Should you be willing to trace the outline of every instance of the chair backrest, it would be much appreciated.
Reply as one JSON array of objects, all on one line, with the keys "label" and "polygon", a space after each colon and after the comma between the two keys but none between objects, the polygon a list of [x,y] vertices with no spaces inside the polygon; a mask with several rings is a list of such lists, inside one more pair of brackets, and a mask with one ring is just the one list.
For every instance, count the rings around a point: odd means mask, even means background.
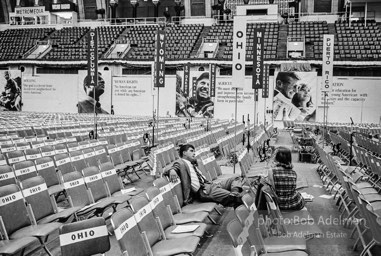
[{"label": "chair backrest", "polygon": [[0,166],[8,165],[6,157],[1,153],[0,154]]},{"label": "chair backrest", "polygon": [[126,143],[117,143],[115,149],[117,149],[118,150],[121,158],[122,163],[125,163],[131,161],[131,156]]},{"label": "chair backrest", "polygon": [[110,243],[108,231],[104,218],[100,217],[95,217],[97,218],[93,218],[72,223],[66,224],[60,227],[59,232],[59,236],[61,251],[62,256],[88,256],[100,253],[104,253],[110,250]]},{"label": "chair backrest", "polygon": [[37,177],[32,177],[22,181],[20,184],[22,191],[24,197],[27,203],[31,205],[35,218],[37,221],[49,215],[54,214],[54,209],[52,204],[50,198],[47,188],[47,186],[44,180],[41,176],[35,176]]},{"label": "chair backrest", "polygon": [[157,227],[157,223],[154,216],[152,212],[151,206],[147,198],[146,198],[142,196],[136,196],[130,200],[130,205],[135,214],[135,218],[141,231],[145,231],[149,242],[149,245],[152,246],[160,240],[161,240],[161,235]]},{"label": "chair backrest", "polygon": [[2,165],[4,166],[0,166],[0,186],[3,186],[11,184],[16,184],[17,180],[16,179],[15,174],[12,167],[7,165]]},{"label": "chair backrest", "polygon": [[87,149],[83,149],[84,160],[88,166],[99,166],[99,164],[94,151],[93,148],[85,148]]},{"label": "chair backrest", "polygon": [[153,212],[155,216],[159,218],[164,229],[168,228],[168,227],[173,225],[171,215],[168,213],[167,206],[164,201],[163,195],[161,194],[159,189],[156,187],[149,187],[146,192],[146,195],[151,204],[151,207]]},{"label": "chair backrest", "polygon": [[95,154],[97,159],[100,164],[103,163],[109,162],[110,160],[107,154],[105,147],[101,145],[97,146],[94,149]]},{"label": "chair backrest", "polygon": [[184,200],[182,186],[180,179],[178,178],[176,183],[172,183],[171,181],[170,185],[172,186],[172,193],[176,196],[179,203],[180,207],[182,207],[184,203]]},{"label": "chair backrest", "polygon": [[84,169],[82,171],[83,176],[88,189],[90,189],[91,193],[93,196],[95,202],[99,201],[100,200],[109,196],[107,191],[101,174],[97,166],[93,166],[91,167],[87,167]]},{"label": "chair backrest", "polygon": [[6,156],[8,160],[9,165],[10,165],[23,161],[27,160],[26,159],[23,151],[19,150],[15,150],[17,151],[8,152],[7,151]]},{"label": "chair backrest", "polygon": [[31,147],[30,143],[28,142],[20,142],[16,143],[17,150],[23,150],[30,149]]},{"label": "chair backrest", "polygon": [[121,156],[121,152],[122,148],[118,147],[114,146],[116,145],[109,144],[111,145],[107,145],[107,151],[112,161],[115,166],[123,163],[122,160]]},{"label": "chair backrest", "polygon": [[54,145],[55,154],[60,154],[69,152],[68,151],[68,150],[65,144],[62,143]]},{"label": "chair backrest", "polygon": [[[247,245],[244,233],[244,230],[240,223],[237,219],[232,219],[227,225],[227,231],[232,242],[234,250],[235,256],[243,256],[243,247]],[[256,248],[252,247],[251,248],[250,256],[256,255],[255,253],[255,249]]]},{"label": "chair backrest", "polygon": [[158,187],[163,197],[165,205],[169,205],[172,211],[172,213],[177,213],[178,211],[178,207],[175,200],[174,201],[174,196],[172,192],[172,186],[168,180],[162,177],[153,181],[153,185],[156,187]]},{"label": "chair backrest", "polygon": [[48,156],[53,156],[55,155],[55,151],[53,146],[51,145],[45,145],[41,147],[40,146],[41,153],[43,157]]},{"label": "chair backrest", "polygon": [[33,177],[37,176],[37,171],[34,162],[30,160],[29,160],[21,162],[17,163],[16,162],[13,166],[15,174],[17,180],[21,181],[31,177]]},{"label": "chair backrest", "polygon": [[23,152],[25,152],[26,160],[34,160],[38,158],[41,158],[42,156],[40,150],[37,148],[30,148],[32,149],[27,149]]},{"label": "chair backrest", "polygon": [[107,163],[103,163],[100,165],[100,169],[103,180],[107,183],[111,195],[119,191],[123,188],[123,184],[122,184],[120,179],[115,169],[113,164],[110,162],[105,162]]},{"label": "chair backrest", "polygon": [[2,216],[6,231],[9,236],[17,230],[27,226],[31,225],[31,222],[28,216],[27,210],[23,196],[21,191],[19,187],[15,184],[8,184],[10,185],[0,186],[0,216]]},{"label": "chair backrest", "polygon": [[39,175],[43,177],[48,187],[59,184],[61,182],[60,181],[57,175],[56,170],[53,159],[50,157],[43,157],[35,160],[36,168],[38,172]]},{"label": "chair backrest", "polygon": [[74,207],[80,206],[84,206],[88,205],[92,203],[89,197],[88,191],[85,185],[83,177],[81,173],[74,171],[76,172],[72,172],[64,174],[63,177],[64,187],[68,196],[70,196],[71,199]]},{"label": "chair backrest", "polygon": [[71,158],[71,163],[74,169],[75,170],[81,172],[84,168],[88,167],[84,159],[84,155],[83,155],[82,151],[71,151],[73,152],[69,152],[70,160]]},{"label": "chair backrest", "polygon": [[76,151],[80,150],[80,145],[79,147],[78,142],[71,142],[67,144],[68,152]]},{"label": "chair backrest", "polygon": [[[55,163],[58,170],[60,171],[61,175],[62,175],[75,171],[71,163],[71,160],[68,154],[66,153],[61,153],[63,154],[58,154],[54,156]],[[80,171],[79,169],[78,171]]]},{"label": "chair backrest", "polygon": [[114,230],[115,236],[123,253],[124,252],[127,252],[127,255],[142,256],[147,256],[147,250],[146,245],[143,239],[136,221],[134,215],[129,208],[124,208],[119,210],[111,216],[111,223]]}]

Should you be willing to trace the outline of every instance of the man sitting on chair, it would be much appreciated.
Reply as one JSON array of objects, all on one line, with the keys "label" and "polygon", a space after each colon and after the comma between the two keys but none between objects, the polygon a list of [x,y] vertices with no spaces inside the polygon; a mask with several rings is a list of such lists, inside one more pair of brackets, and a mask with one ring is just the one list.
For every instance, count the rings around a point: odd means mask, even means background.
[{"label": "man sitting on chair", "polygon": [[234,177],[223,180],[217,184],[208,181],[198,168],[195,156],[195,149],[193,145],[189,144],[185,144],[180,146],[179,154],[181,158],[174,163],[172,168],[165,172],[165,175],[169,176],[171,182],[176,182],[178,178],[180,178],[183,192],[184,202],[187,204],[192,203],[193,199],[196,199],[203,202],[215,202],[223,205],[229,207],[231,206],[236,208],[243,203],[242,201],[243,187],[242,189],[243,182],[241,177]]}]

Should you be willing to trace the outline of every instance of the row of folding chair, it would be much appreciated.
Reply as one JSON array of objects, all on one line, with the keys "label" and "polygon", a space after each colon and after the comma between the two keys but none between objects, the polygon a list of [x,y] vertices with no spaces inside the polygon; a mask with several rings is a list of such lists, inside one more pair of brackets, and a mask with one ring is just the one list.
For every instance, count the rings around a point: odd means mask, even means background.
[{"label": "row of folding chair", "polygon": [[355,134],[355,142],[361,147],[366,149],[374,154],[378,155],[376,156],[381,156],[381,143],[373,140],[366,137]]},{"label": "row of folding chair", "polygon": [[151,166],[152,170],[152,174],[160,176],[164,173],[166,169],[171,168],[173,163],[179,158],[178,152],[173,143],[168,143],[160,146],[152,150],[149,157],[150,161],[149,165]]},{"label": "row of folding chair", "polygon": [[229,157],[232,150],[235,150],[236,146],[236,145],[240,143],[242,138],[243,130],[238,130],[236,134],[235,133],[231,133],[226,135],[222,137],[217,139],[217,144],[218,142],[220,152],[223,156],[223,157],[227,158]]},{"label": "row of folding chair", "polygon": [[[318,147],[319,157],[321,161],[321,165],[318,169],[318,171],[330,192],[334,194],[338,201],[340,211],[342,211],[340,218],[347,220],[343,223],[347,226],[351,224],[354,225],[351,236],[352,237],[356,234],[357,238],[353,248],[355,251],[361,242],[362,250],[361,255],[367,254],[372,255],[370,250],[374,245],[379,244],[381,236],[379,234],[380,225],[374,220],[380,215],[374,210],[379,208],[381,203],[381,195],[379,194],[380,188],[371,183],[368,179],[363,179],[362,173],[356,173],[357,170],[350,168],[346,169],[342,166],[331,156],[322,149]],[[371,236],[369,241],[367,241],[369,236],[365,234],[370,232]]]},{"label": "row of folding chair", "polygon": [[196,147],[206,144],[213,148],[217,146],[217,139],[220,137],[217,137],[217,133],[209,132],[205,132],[203,133],[187,139],[186,142],[191,144]]},{"label": "row of folding chair", "polygon": [[353,146],[354,156],[355,154],[356,159],[356,163],[358,163],[358,167],[361,167],[358,169],[362,170],[369,176],[370,180],[376,184],[378,184],[381,179],[381,160],[379,157],[375,156],[365,149],[357,146]]},{"label": "row of folding chair", "polygon": [[111,144],[106,146],[107,152],[119,175],[123,176],[131,182],[133,182],[131,175],[133,174],[140,178],[138,171],[142,171],[146,174],[146,172],[149,167],[146,163],[148,161],[148,157],[146,157],[142,147],[140,141],[132,141],[128,142],[123,142],[115,145]]},{"label": "row of folding chair", "polygon": [[[4,253],[22,251],[34,241],[33,237],[37,237],[48,254],[51,255],[46,246],[46,242],[49,234],[53,233],[61,226],[63,222],[104,215],[105,211],[112,208],[111,214],[116,211],[116,205],[126,203],[130,200],[131,196],[141,193],[142,189],[133,189],[125,190],[118,175],[117,174],[111,162],[100,165],[100,169],[94,166],[85,168],[81,173],[77,172],[68,173],[63,176],[63,184],[69,202],[71,207],[64,210],[57,211],[57,206],[54,199],[49,193],[44,179],[40,176],[31,177],[21,181],[18,185],[12,184],[1,186],[0,191],[0,196],[2,203],[0,206],[0,221],[1,233],[6,240],[0,250],[0,253]],[[12,239],[16,239],[17,245],[16,247]]]}]

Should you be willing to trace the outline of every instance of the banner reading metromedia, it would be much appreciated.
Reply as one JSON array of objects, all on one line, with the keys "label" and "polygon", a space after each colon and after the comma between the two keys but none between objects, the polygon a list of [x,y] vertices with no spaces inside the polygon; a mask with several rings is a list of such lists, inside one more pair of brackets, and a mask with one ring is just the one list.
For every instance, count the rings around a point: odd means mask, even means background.
[{"label": "banner reading metromedia", "polygon": [[88,39],[87,60],[88,62],[87,69],[89,81],[88,82],[88,86],[93,86],[91,87],[97,86],[98,76],[98,43],[97,32],[95,29],[91,29],[88,35]]},{"label": "banner reading metromedia", "polygon": [[322,79],[323,77],[322,82],[321,91],[323,92],[327,92],[332,90],[333,76],[333,71],[334,49],[334,35],[324,35],[323,40],[323,52]]},{"label": "banner reading metromedia", "polygon": [[232,79],[234,88],[243,88],[245,81],[245,69],[246,47],[246,17],[242,16],[234,16],[233,35],[233,56]]},{"label": "banner reading metromedia", "polygon": [[155,76],[154,83],[154,87],[164,87],[165,85],[165,31],[163,30],[159,30],[157,31],[156,44],[155,65],[155,71],[154,78]]},{"label": "banner reading metromedia", "polygon": [[253,77],[252,88],[255,89],[262,89],[263,87],[263,77],[264,75],[263,68],[264,42],[264,29],[262,28],[255,28],[254,31],[254,39],[253,60]]}]

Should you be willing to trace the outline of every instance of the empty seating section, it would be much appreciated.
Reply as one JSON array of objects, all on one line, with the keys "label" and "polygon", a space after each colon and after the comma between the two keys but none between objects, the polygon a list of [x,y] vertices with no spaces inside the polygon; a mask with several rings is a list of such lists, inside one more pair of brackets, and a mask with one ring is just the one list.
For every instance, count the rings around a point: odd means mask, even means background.
[{"label": "empty seating section", "polygon": [[7,29],[1,33],[0,42],[0,60],[22,59],[24,54],[35,45],[37,41],[45,39],[56,29],[53,28],[36,28],[32,29]]},{"label": "empty seating section", "polygon": [[86,58],[87,52],[87,40],[86,35],[89,30],[89,27],[66,27],[55,31],[49,38],[52,42],[52,50],[42,59],[51,60],[82,60]]},{"label": "empty seating section", "polygon": [[[199,24],[186,24],[182,25],[174,25],[166,27],[166,57],[169,59],[184,59],[189,58],[195,44],[198,39],[203,28],[203,25]],[[129,28],[128,39],[130,40],[132,48],[125,58],[129,59],[144,60],[153,60],[155,52],[155,38],[156,32],[159,28],[157,25],[147,25],[145,26],[136,26]],[[164,27],[160,28],[164,29]]]},{"label": "empty seating section", "polygon": [[114,42],[126,28],[127,27],[121,26],[103,26],[97,28],[98,32],[98,54],[103,54],[111,47]]},{"label": "empty seating section", "polygon": [[[313,51],[312,56],[316,59],[321,59],[323,51],[323,35],[329,33],[328,26],[326,21],[317,21],[315,22],[293,22],[288,25],[288,36],[293,37],[299,37],[304,36],[306,45],[310,45],[313,47]],[[305,49],[308,50],[308,48]]]},{"label": "empty seating section", "polygon": [[[247,23],[246,56],[246,60],[252,60],[253,52],[255,49],[253,40],[254,38],[254,28],[265,28],[264,47],[264,58],[268,60],[269,59],[276,59],[277,43],[278,39],[279,25],[276,23]],[[216,38],[218,40],[220,47],[221,55],[216,56],[226,60],[232,60],[233,38],[233,27],[232,23],[226,23],[224,24],[213,24],[205,38],[205,42],[215,42]]]},{"label": "empty seating section", "polygon": [[[157,29],[166,29],[166,56],[168,60],[186,59],[195,57],[192,53],[196,52],[200,46],[200,42],[218,42],[219,48],[216,59],[232,60],[233,23],[228,23],[217,23],[209,27],[199,24],[171,24],[166,26],[153,24],[149,25],[127,26],[101,26],[97,28],[98,34],[98,53],[100,59],[109,50],[116,41],[123,43],[131,42],[131,48],[123,59],[130,60],[152,61],[155,53],[155,37]],[[294,37],[304,36],[306,44],[306,59],[322,59],[323,34],[335,33],[335,60],[358,60],[365,61],[379,60],[381,56],[381,33],[379,25],[374,21],[370,20],[365,27],[364,21],[356,21],[349,24],[343,21],[337,21],[333,24],[329,24],[325,21],[314,21],[292,22],[286,25],[287,29],[287,36]],[[61,29],[49,28],[8,29],[1,32],[0,43],[0,60],[7,60],[23,59],[23,55],[34,46],[38,40],[51,40],[52,48],[42,59],[49,60],[85,60],[87,52],[87,37],[90,27],[65,27]],[[247,23],[247,50],[246,59],[251,61],[254,48],[254,36],[253,29],[257,27],[265,27],[265,50],[264,55],[265,60],[276,60],[278,45],[280,24],[276,23]],[[44,134],[44,128],[36,128],[35,133]]]},{"label": "empty seating section", "polygon": [[335,25],[337,36],[337,43],[335,40],[335,60],[359,60],[363,61],[368,60],[381,60],[381,32],[379,27],[376,22],[372,21],[368,21],[366,27],[363,21],[359,22],[352,22],[350,27],[348,23],[340,22],[336,22]]}]

